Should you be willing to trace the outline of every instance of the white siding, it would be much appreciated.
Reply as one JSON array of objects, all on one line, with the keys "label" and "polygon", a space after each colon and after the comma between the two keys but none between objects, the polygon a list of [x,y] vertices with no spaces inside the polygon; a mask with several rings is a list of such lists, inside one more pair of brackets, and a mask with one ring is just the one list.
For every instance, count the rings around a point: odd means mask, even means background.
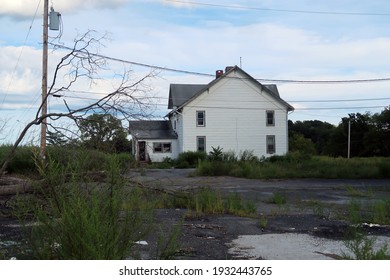
[{"label": "white siding", "polygon": [[[175,150],[173,152],[173,157],[171,158],[177,158],[178,154],[179,154],[182,152],[183,152],[183,119],[182,115],[178,113],[175,113],[170,119],[172,126],[173,130],[175,131],[178,136],[177,143],[175,146]],[[175,129],[174,123],[176,120],[176,127]]]},{"label": "white siding", "polygon": [[[178,141],[175,139],[157,139],[155,140],[146,140],[146,149],[147,159],[148,159],[152,162],[162,162],[166,157],[173,158],[177,158],[178,154]],[[153,147],[153,143],[157,143],[155,142],[170,143],[171,143],[171,153],[154,152]]]},{"label": "white siding", "polygon": [[[179,139],[183,138],[183,142],[181,145],[181,151],[196,151],[196,136],[206,136],[206,151],[209,152],[214,147],[220,146],[225,151],[234,151],[237,155],[246,150],[253,151],[256,156],[270,156],[266,154],[266,135],[275,135],[276,147],[276,154],[285,154],[287,151],[287,108],[267,93],[262,91],[252,82],[246,79],[237,79],[223,78],[222,80],[213,85],[210,89],[188,104],[183,108],[182,129],[179,135]],[[206,123],[205,127],[196,127],[196,111],[205,111],[206,119]],[[266,126],[266,110],[271,110],[275,111],[275,126]],[[231,75],[239,75],[232,71]]]}]

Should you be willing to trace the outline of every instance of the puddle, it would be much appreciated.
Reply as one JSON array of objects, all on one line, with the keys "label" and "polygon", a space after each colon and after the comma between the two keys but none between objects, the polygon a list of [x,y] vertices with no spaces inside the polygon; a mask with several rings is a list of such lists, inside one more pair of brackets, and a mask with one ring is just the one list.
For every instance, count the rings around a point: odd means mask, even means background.
[{"label": "puddle", "polygon": [[[240,259],[257,259],[280,260],[327,260],[336,259],[344,254],[352,256],[351,252],[344,245],[343,241],[327,239],[313,236],[308,234],[284,233],[284,234],[243,235],[232,241],[229,245],[230,245],[229,253]],[[386,236],[375,236],[376,240],[374,249],[377,250],[386,244],[390,249],[390,237]]]}]

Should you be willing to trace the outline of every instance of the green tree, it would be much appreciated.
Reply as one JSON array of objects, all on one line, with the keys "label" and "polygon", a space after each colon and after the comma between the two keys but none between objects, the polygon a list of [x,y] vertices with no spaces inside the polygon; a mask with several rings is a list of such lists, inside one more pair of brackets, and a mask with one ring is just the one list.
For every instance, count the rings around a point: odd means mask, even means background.
[{"label": "green tree", "polygon": [[314,144],[311,139],[306,138],[301,134],[297,133],[293,133],[290,138],[289,141],[289,151],[292,152],[299,152],[304,154],[313,155],[316,153],[315,145]]},{"label": "green tree", "polygon": [[332,156],[347,156],[348,138],[348,130],[349,122],[351,129],[350,133],[351,143],[350,141],[351,156],[356,157],[381,156],[390,156],[390,112],[388,106],[383,112],[372,115],[372,114],[368,112],[363,114],[359,113],[352,113],[347,116],[349,117],[344,117],[338,126],[332,134],[325,151]]},{"label": "green tree", "polygon": [[329,123],[316,120],[311,120],[307,121],[296,121],[295,123],[289,120],[289,126],[290,142],[295,140],[290,138],[295,134],[303,135],[304,138],[311,140],[314,145],[317,154],[326,154],[325,148],[330,138],[330,136],[336,128],[335,126]]},{"label": "green tree", "polygon": [[93,114],[84,119],[80,120],[78,124],[81,134],[81,138],[82,144],[91,149],[95,149],[108,152],[129,152],[131,148],[131,144],[127,137],[127,133],[125,129],[124,129],[120,120],[109,114]]},{"label": "green tree", "polygon": [[364,142],[366,149],[371,155],[376,156],[390,156],[390,107],[386,107],[381,113],[377,113],[371,116],[371,124],[369,129],[366,133],[364,137]]}]

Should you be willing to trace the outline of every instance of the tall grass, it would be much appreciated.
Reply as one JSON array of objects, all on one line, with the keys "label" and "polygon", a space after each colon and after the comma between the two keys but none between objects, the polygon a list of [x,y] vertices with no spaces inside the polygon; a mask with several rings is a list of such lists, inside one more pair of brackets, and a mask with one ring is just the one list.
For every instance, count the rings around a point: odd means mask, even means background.
[{"label": "tall grass", "polygon": [[368,234],[366,230],[362,225],[363,222],[375,222],[383,224],[390,224],[390,200],[388,199],[376,201],[372,206],[371,212],[366,209],[368,207],[363,207],[361,201],[353,197],[348,205],[347,218],[350,224],[344,240],[344,244],[352,254],[343,253],[343,258],[346,259],[369,260],[390,260],[390,253],[387,243],[380,246],[377,244],[377,238]]},{"label": "tall grass", "polygon": [[[47,156],[62,166],[66,166],[69,168],[73,167],[73,169],[83,170],[84,172],[91,171],[101,170],[104,165],[109,161],[110,155],[106,153],[96,150],[91,150],[74,147],[47,146]],[[8,164],[7,172],[25,175],[30,175],[39,172],[35,160],[38,153],[38,147],[34,146],[21,146],[17,148],[15,155]],[[131,167],[135,161],[132,155],[128,153],[122,153],[117,155],[117,157],[122,169]],[[11,148],[9,145],[2,145],[0,148],[0,161],[2,162],[8,154]]]},{"label": "tall grass", "polygon": [[219,191],[209,188],[205,188],[196,191],[191,195],[187,197],[187,204],[186,208],[190,211],[189,216],[195,216],[200,217],[207,214],[230,214],[238,216],[255,216],[256,212],[255,204],[251,201],[243,201],[241,197],[236,193],[232,193],[226,196],[222,196],[222,195]]},{"label": "tall grass", "polygon": [[[122,259],[131,256],[134,243],[147,233],[150,215],[149,210],[139,206],[143,205],[133,193],[125,190],[123,180],[120,173],[121,165],[117,157],[111,156],[105,164],[106,176],[104,181],[98,184],[90,181],[86,178],[82,179],[84,172],[80,169],[78,175],[69,178],[64,174],[71,174],[76,171],[73,165],[63,166],[53,159],[49,159],[45,168],[40,167],[37,161],[38,168],[42,173],[44,179],[40,185],[36,187],[37,193],[29,201],[25,200],[17,206],[17,214],[25,228],[27,240],[24,252],[19,258],[40,259]],[[31,222],[37,226],[30,227]]]},{"label": "tall grass", "polygon": [[374,178],[390,178],[390,158],[354,158],[350,159],[342,158],[333,158],[321,156],[315,156],[311,157],[297,153],[293,153],[285,156],[275,156],[267,159],[246,161],[241,160],[237,161],[235,160],[219,162],[206,160],[198,162],[196,174],[203,176],[231,176],[255,179],[290,178],[347,178],[351,179]]}]

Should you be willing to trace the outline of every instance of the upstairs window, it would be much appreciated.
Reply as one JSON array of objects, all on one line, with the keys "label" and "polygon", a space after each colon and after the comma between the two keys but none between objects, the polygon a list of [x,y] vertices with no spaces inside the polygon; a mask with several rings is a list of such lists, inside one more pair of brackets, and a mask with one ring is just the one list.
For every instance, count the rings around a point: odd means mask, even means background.
[{"label": "upstairs window", "polygon": [[270,110],[266,111],[266,126],[275,126],[275,113],[276,112]]},{"label": "upstairs window", "polygon": [[266,138],[266,150],[267,154],[274,154],[276,152],[275,141],[275,135],[267,135]]},{"label": "upstairs window", "polygon": [[203,127],[205,126],[205,111],[196,111],[196,126]]},{"label": "upstairs window", "polygon": [[171,143],[167,142],[154,142],[153,145],[153,149],[154,153],[171,153]]}]

